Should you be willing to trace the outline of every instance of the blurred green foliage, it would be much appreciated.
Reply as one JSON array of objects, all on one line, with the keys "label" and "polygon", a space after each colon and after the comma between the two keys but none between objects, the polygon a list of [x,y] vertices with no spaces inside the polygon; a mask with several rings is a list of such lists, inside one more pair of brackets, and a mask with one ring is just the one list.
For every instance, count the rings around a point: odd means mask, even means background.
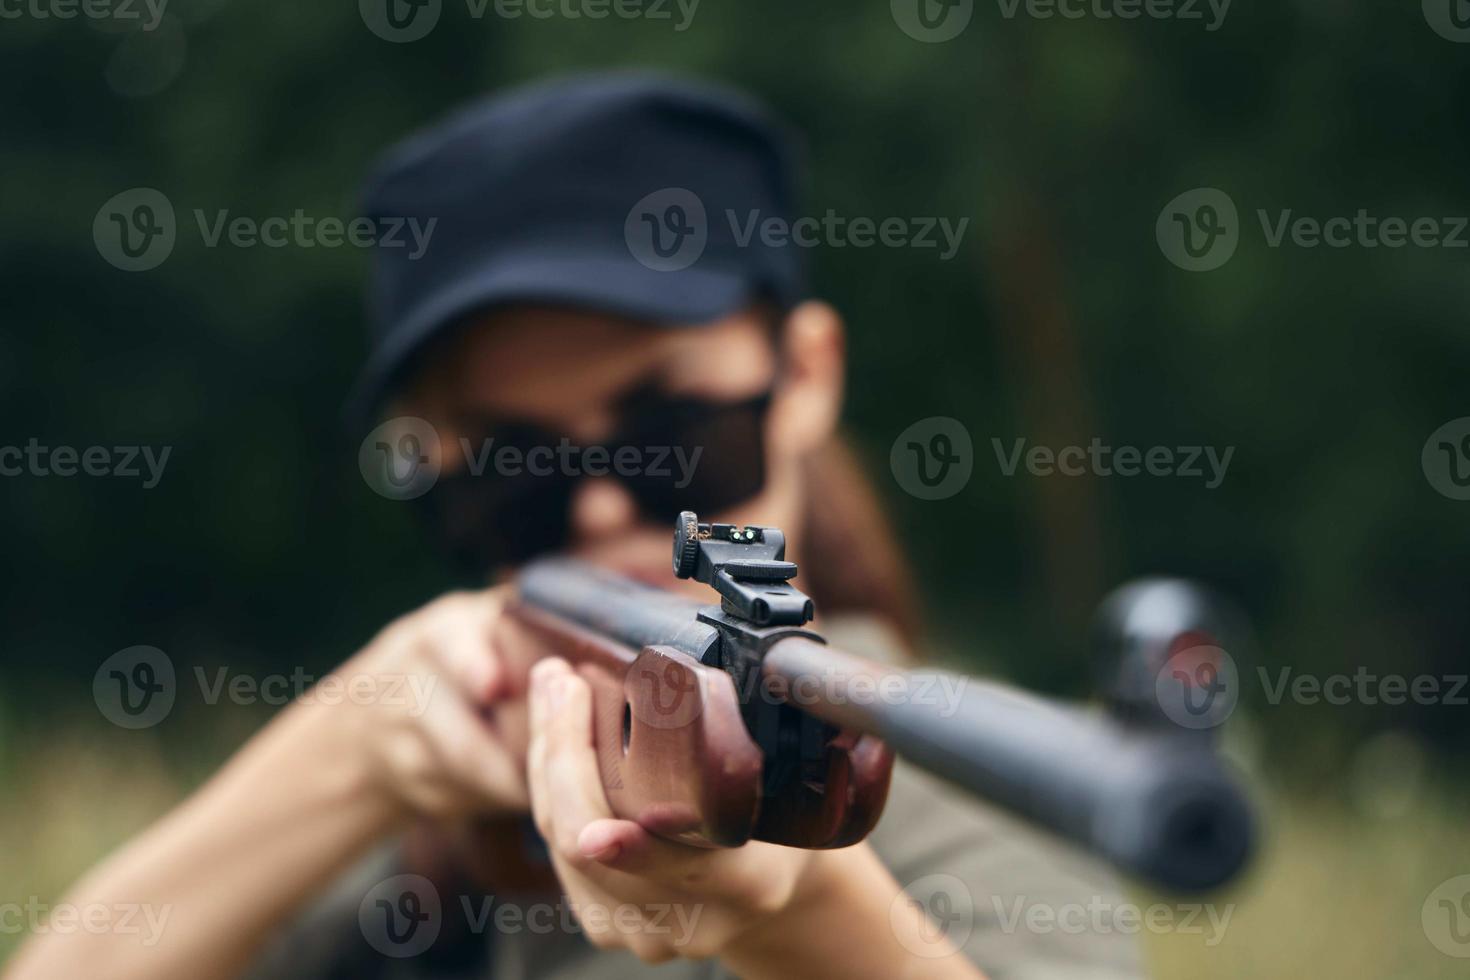
[{"label": "blurred green foliage", "polygon": [[[704,0],[685,32],[666,20],[473,19],[453,0],[428,39],[391,45],[367,31],[355,4],[173,0],[166,28],[144,35],[73,20],[8,19],[0,27],[0,109],[1,444],[174,446],[167,475],[155,491],[112,479],[4,479],[3,531],[10,568],[0,631],[12,711],[43,716],[54,699],[86,706],[94,667],[116,649],[147,642],[192,663],[332,665],[387,621],[447,586],[405,511],[367,490],[337,412],[362,354],[363,256],[350,249],[209,249],[187,232],[160,269],[131,275],[105,264],[92,243],[92,219],[107,198],[136,185],[162,189],[180,213],[352,215],[362,173],[381,148],[469,97],[553,71],[650,65],[732,81],[763,97],[808,135],[813,175],[806,213],[971,217],[972,229],[952,262],[925,250],[819,249],[812,256],[817,287],[847,314],[851,328],[850,427],[900,520],[938,619],[938,642],[1052,690],[1086,691],[1081,663],[1084,616],[1111,584],[1147,571],[1198,575],[1238,598],[1258,623],[1260,662],[1322,672],[1450,673],[1462,670],[1470,617],[1462,576],[1470,551],[1466,506],[1435,493],[1418,463],[1428,433],[1466,410],[1470,290],[1463,250],[1267,247],[1255,210],[1317,216],[1466,214],[1470,51],[1431,32],[1416,4],[1237,3],[1217,32],[1193,21],[1004,18],[998,5],[979,3],[968,31],[946,44],[921,44],[900,32],[883,0],[846,5]],[[1228,478],[1213,492],[1194,480],[1002,476],[990,441],[1236,446]],[[904,427],[931,414],[960,418],[975,437],[976,475],[961,496],[932,504],[903,496],[887,473],[888,446]],[[1318,751],[1379,727],[1415,729],[1453,749],[1464,748],[1463,709],[1253,706],[1266,733]],[[1236,257],[1214,273],[1187,273],[1166,262],[1153,237],[1160,208],[1199,185],[1223,188],[1238,204],[1244,233]],[[22,703],[32,684],[49,700]]]}]

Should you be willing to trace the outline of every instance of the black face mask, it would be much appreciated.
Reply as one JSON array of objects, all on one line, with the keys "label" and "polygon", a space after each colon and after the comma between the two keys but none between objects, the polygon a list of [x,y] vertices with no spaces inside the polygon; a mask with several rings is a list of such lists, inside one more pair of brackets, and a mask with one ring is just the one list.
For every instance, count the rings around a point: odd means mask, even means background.
[{"label": "black face mask", "polygon": [[519,564],[539,554],[560,550],[568,544],[571,501],[578,483],[587,476],[609,476],[624,485],[644,518],[658,526],[669,526],[681,510],[715,513],[754,497],[765,482],[764,425],[771,393],[734,403],[671,397],[652,388],[640,388],[621,401],[618,431],[589,450],[556,433],[530,423],[510,422],[496,425],[468,448],[480,475],[465,468],[443,478],[420,500],[431,532],[462,571],[477,575],[504,564]]}]

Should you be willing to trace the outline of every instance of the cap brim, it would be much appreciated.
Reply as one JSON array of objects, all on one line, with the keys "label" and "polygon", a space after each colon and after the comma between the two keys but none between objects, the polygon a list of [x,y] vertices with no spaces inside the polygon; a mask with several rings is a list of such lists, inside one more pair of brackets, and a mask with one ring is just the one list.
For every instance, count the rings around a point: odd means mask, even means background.
[{"label": "cap brim", "polygon": [[625,259],[604,256],[522,259],[512,263],[498,263],[479,275],[466,277],[413,312],[374,353],[358,379],[346,406],[346,420],[353,426],[367,424],[419,353],[462,317],[478,309],[515,302],[579,308],[666,325],[706,323],[734,312],[752,300],[758,287],[745,273],[692,267],[676,271],[660,271],[645,266],[630,254]]}]

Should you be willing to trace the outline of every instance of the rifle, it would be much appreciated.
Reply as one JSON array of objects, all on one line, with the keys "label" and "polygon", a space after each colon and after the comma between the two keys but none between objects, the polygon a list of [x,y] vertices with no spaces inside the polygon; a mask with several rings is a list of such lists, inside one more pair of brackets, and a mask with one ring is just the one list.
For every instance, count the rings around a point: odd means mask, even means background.
[{"label": "rifle", "polygon": [[785,536],[775,527],[705,524],[686,511],[675,522],[673,574],[713,586],[721,602],[710,606],[570,559],[545,559],[522,570],[511,614],[569,661],[593,690],[595,744],[607,799],[614,812],[667,839],[701,846],[734,847],[753,839],[806,848],[842,847],[862,841],[882,813],[895,753],[1009,811],[1070,839],[1128,872],[1173,890],[1205,890],[1226,882],[1245,865],[1252,849],[1255,821],[1246,797],[1213,750],[1209,728],[1185,729],[1168,720],[1153,689],[1154,676],[1181,650],[1210,648],[1217,621],[1204,595],[1184,582],[1147,582],[1118,591],[1104,606],[1101,634],[1118,656],[1111,711],[1102,714],[942,670],[907,671],[835,650],[807,626],[815,614],[813,601],[790,584],[798,567],[785,559]]}]

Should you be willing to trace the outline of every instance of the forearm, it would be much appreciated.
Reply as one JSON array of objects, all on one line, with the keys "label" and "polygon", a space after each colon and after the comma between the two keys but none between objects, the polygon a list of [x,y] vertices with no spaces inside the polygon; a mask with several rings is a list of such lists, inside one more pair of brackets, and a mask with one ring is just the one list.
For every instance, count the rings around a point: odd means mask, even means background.
[{"label": "forearm", "polygon": [[905,900],[896,881],[868,847],[818,853],[814,859],[821,867],[802,883],[788,910],[734,942],[721,957],[728,967],[747,980],[795,976],[858,978],[981,978],[982,974],[940,934],[940,927]]},{"label": "forearm", "polygon": [[76,885],[63,902],[77,908],[140,906],[162,926],[145,934],[50,932],[34,937],[13,962],[8,980],[49,980],[56,977],[115,978],[119,980],[224,980],[242,973],[273,928],[328,880],[398,824],[401,814],[386,794],[376,791],[332,708],[298,704],[284,713],[254,739],[202,790]]}]

